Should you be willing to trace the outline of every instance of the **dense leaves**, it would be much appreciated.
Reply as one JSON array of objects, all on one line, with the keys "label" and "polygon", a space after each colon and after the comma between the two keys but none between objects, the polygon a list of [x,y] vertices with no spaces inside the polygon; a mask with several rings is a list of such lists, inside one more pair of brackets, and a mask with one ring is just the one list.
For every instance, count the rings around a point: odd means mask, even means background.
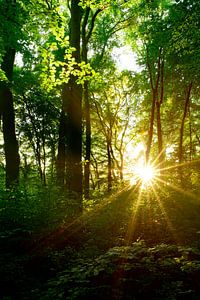
[{"label": "dense leaves", "polygon": [[[0,298],[5,299],[186,299],[199,299],[200,287],[199,193],[200,167],[199,161],[200,141],[200,88],[199,84],[200,72],[200,32],[199,28],[200,4],[194,0],[155,0],[151,1],[135,0],[124,1],[78,0],[65,1],[61,0],[0,0],[0,130]],[[151,176],[144,170],[146,165],[153,168]]]}]

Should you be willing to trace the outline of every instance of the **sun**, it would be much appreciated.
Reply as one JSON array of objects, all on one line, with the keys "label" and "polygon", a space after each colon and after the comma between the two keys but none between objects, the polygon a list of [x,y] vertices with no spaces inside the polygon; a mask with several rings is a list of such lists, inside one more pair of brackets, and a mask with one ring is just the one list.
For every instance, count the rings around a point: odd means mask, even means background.
[{"label": "sun", "polygon": [[155,171],[153,167],[151,165],[148,165],[144,166],[136,166],[135,171],[136,174],[141,180],[144,184],[149,182],[152,181],[155,175]]},{"label": "sun", "polygon": [[155,182],[157,177],[160,177],[160,174],[156,161],[146,162],[145,153],[145,145],[141,142],[134,146],[131,144],[128,145],[126,150],[127,152],[127,166],[126,166],[128,178],[129,181],[131,186],[140,186],[140,188],[144,188],[145,189],[151,187]]},{"label": "sun", "polygon": [[135,165],[133,169],[133,175],[130,180],[130,184],[133,185],[139,183],[141,187],[142,188],[146,188],[152,185],[154,180],[155,180],[157,172],[155,168],[150,164],[145,164],[140,162]]}]

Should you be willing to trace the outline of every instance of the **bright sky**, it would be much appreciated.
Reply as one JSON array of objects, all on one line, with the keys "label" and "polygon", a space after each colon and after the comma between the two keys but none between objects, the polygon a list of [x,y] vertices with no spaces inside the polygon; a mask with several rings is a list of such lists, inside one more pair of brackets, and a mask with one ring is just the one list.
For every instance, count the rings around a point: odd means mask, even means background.
[{"label": "bright sky", "polygon": [[[116,63],[119,70],[119,71],[126,70],[124,69],[131,71],[138,72],[142,70],[142,67],[137,64],[137,55],[133,53],[133,52],[130,47],[126,46],[125,46],[118,48],[119,47],[115,47],[112,52],[113,53],[113,57]],[[15,64],[21,67],[23,66],[23,58],[22,54],[18,53],[17,52],[15,59]]]},{"label": "bright sky", "polygon": [[133,52],[130,47],[126,46],[124,46],[119,48],[115,47],[113,50],[113,57],[118,67],[119,71],[125,70],[126,69],[132,71],[137,72],[141,71],[142,68],[137,64],[137,55],[133,53]]},{"label": "bright sky", "polygon": [[23,58],[22,54],[21,54],[18,52],[17,51],[15,58],[15,64],[20,67],[23,67]]}]

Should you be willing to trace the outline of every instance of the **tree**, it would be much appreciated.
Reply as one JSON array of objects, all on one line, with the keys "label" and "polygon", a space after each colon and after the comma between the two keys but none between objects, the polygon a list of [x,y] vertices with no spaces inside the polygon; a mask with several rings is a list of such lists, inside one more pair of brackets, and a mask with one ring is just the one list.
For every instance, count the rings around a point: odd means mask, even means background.
[{"label": "tree", "polygon": [[[20,161],[18,149],[18,144],[15,131],[15,114],[14,109],[12,88],[11,88],[13,72],[14,63],[17,45],[17,33],[19,33],[21,25],[19,23],[19,12],[18,12],[21,8],[19,4],[17,4],[15,0],[9,0],[7,1],[3,1],[1,8],[0,15],[3,20],[3,30],[1,33],[1,37],[3,41],[3,53],[1,65],[1,69],[4,73],[5,77],[0,81],[0,115],[2,118],[3,127],[4,147],[5,156],[6,164],[6,187],[9,188],[18,183],[19,177],[19,165]],[[18,32],[11,32],[15,31],[16,28]]]},{"label": "tree", "polygon": [[[85,117],[86,135],[85,142],[86,146],[85,147],[85,153],[84,174],[84,195],[86,199],[89,199],[90,175],[90,171],[91,149],[91,128],[90,107],[89,88],[89,84],[88,80],[84,80],[83,95],[83,99],[85,107],[84,113]],[[84,61],[87,65],[88,61],[88,44],[92,34],[94,28],[95,22],[95,20],[97,16],[101,11],[101,9],[97,9],[94,14],[89,6],[87,7],[85,11],[84,18],[82,24],[82,30],[81,34],[82,38],[82,61]],[[86,30],[88,23],[90,12],[92,16],[90,23],[90,27],[87,33]]]},{"label": "tree", "polygon": [[[75,206],[77,206],[77,211],[82,212],[82,90],[81,85],[77,83],[77,76],[72,74],[71,73],[68,83],[63,83],[62,98],[62,108],[59,132],[58,153],[57,166],[62,169],[59,172],[59,176],[62,176],[61,180],[65,183],[68,191],[72,192],[75,197]],[[73,58],[76,63],[80,63],[80,33],[82,13],[82,9],[79,4],[79,0],[72,0],[70,10],[70,36],[69,38],[70,46],[74,48],[72,55]],[[66,174],[65,178],[62,177]]]}]

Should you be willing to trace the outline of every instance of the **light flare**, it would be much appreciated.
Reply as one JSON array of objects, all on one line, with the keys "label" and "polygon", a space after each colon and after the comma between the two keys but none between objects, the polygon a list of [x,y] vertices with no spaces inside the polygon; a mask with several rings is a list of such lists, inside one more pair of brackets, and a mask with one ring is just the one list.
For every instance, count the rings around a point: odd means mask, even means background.
[{"label": "light flare", "polygon": [[155,174],[153,167],[149,165],[145,166],[136,166],[136,167],[135,171],[138,176],[142,181],[143,183],[147,183],[153,179]]},{"label": "light flare", "polygon": [[138,183],[138,181],[141,185],[141,188],[146,188],[152,185],[152,184],[156,177],[157,173],[157,171],[155,167],[152,166],[154,165],[148,164],[146,166],[146,164],[139,162],[133,169],[133,175],[130,179],[130,184],[133,185]]}]

